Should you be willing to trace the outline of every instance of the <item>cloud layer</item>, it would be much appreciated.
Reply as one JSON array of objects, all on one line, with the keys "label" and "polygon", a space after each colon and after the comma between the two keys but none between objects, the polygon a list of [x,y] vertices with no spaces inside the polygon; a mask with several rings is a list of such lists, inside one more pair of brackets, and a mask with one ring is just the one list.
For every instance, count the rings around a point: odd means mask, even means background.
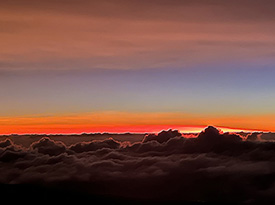
[{"label": "cloud layer", "polygon": [[223,60],[232,61],[250,61],[252,65],[260,60],[272,60],[271,55],[274,51],[273,25],[275,18],[273,10],[274,2],[268,0],[232,1],[228,2],[215,0],[211,1],[194,1],[162,0],[157,3],[153,1],[131,1],[119,0],[89,1],[85,0],[77,1],[72,0],[64,2],[55,0],[39,2],[32,0],[16,0],[11,3],[6,1],[0,2],[0,35],[2,39],[1,46],[5,47],[5,51],[1,51],[0,66],[0,71],[44,69],[71,70],[102,68],[113,69],[130,69],[180,67],[199,64],[196,56],[200,56],[200,62],[208,63]]},{"label": "cloud layer", "polygon": [[275,143],[271,141],[264,141],[252,134],[245,136],[237,134],[223,133],[215,128],[210,126],[193,138],[184,137],[177,131],[173,130],[163,131],[156,135],[148,135],[140,142],[132,143],[125,141],[117,141],[111,138],[86,142],[80,142],[70,145],[44,137],[33,143],[27,148],[13,143],[10,139],[0,142],[0,182],[6,184],[30,184],[42,186],[55,186],[73,190],[77,189],[84,193],[145,200],[205,202],[254,202],[274,200],[275,188]]}]

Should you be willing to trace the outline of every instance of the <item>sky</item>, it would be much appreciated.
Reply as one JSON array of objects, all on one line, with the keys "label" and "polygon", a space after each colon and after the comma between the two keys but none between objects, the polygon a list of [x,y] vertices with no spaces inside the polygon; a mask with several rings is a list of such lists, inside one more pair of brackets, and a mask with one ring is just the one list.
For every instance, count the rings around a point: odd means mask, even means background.
[{"label": "sky", "polygon": [[186,131],[200,130],[207,125],[214,125],[225,129],[275,131],[275,60],[275,26],[274,1],[264,0],[223,1],[217,0],[181,0],[140,0],[105,0],[99,1],[77,0],[50,0],[46,1],[24,0],[0,1],[0,134],[23,133],[70,133],[93,132],[155,132],[170,128]]}]

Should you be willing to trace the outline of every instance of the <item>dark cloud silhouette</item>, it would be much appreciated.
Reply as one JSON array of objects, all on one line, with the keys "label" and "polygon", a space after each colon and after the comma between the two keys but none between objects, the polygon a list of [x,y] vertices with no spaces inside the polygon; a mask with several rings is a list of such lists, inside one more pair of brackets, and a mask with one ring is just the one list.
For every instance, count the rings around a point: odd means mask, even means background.
[{"label": "dark cloud silhouette", "polygon": [[78,153],[83,152],[93,151],[104,148],[115,149],[117,149],[120,145],[120,143],[116,141],[111,138],[108,138],[110,139],[99,141],[100,140],[95,140],[91,142],[86,142],[78,143],[74,145],[71,146],[70,149]]},{"label": "dark cloud silhouette", "polygon": [[254,133],[249,133],[247,136],[247,140],[251,140],[266,141],[274,141],[275,139],[275,133],[269,132],[252,132]]},{"label": "dark cloud silhouette", "polygon": [[16,160],[20,158],[23,158],[26,154],[26,153],[19,151],[17,151],[9,150],[8,149],[6,150],[2,153],[0,157],[0,161],[5,162],[11,162]]},{"label": "dark cloud silhouette", "polygon": [[160,143],[166,142],[167,141],[171,138],[178,136],[181,136],[181,132],[180,134],[177,130],[171,130],[171,129],[167,131],[163,131],[156,135],[154,134],[150,134],[144,137],[143,142],[147,142],[150,141],[155,140]]},{"label": "dark cloud silhouette", "polygon": [[252,133],[247,136],[247,140],[250,141],[255,141],[259,140],[260,142],[261,138],[260,136],[261,134],[255,132],[253,133]]},{"label": "dark cloud silhouette", "polygon": [[155,135],[146,135],[142,141],[133,143],[117,141],[111,138],[103,140],[95,140],[88,142],[81,142],[68,146],[61,142],[44,137],[25,148],[14,144],[10,139],[0,142],[0,182],[7,184],[30,184],[47,189],[58,188],[69,193],[84,193],[88,196],[104,196],[113,199],[121,199],[136,200],[142,202],[237,202],[245,203],[275,202],[275,143],[271,141],[257,141],[251,132],[246,139],[235,133],[223,133],[214,127],[210,126],[193,138],[188,138],[174,130],[163,131]]},{"label": "dark cloud silhouette", "polygon": [[12,141],[9,139],[4,140],[6,141],[1,141],[0,144],[0,148],[8,147],[8,146],[12,145]]},{"label": "dark cloud silhouette", "polygon": [[47,137],[45,137],[41,139],[37,142],[34,142],[31,146],[31,147],[33,150],[37,150],[39,153],[51,155],[58,155],[64,152],[65,152],[66,148],[64,144],[62,142],[58,142],[54,141]]},{"label": "dark cloud silhouette", "polygon": [[239,135],[227,133],[223,134],[221,131],[216,128],[212,126],[210,126],[208,127],[198,135],[198,140],[204,142],[202,143],[206,143],[215,144],[217,141],[218,143],[225,142],[238,142],[242,140],[242,139]]}]

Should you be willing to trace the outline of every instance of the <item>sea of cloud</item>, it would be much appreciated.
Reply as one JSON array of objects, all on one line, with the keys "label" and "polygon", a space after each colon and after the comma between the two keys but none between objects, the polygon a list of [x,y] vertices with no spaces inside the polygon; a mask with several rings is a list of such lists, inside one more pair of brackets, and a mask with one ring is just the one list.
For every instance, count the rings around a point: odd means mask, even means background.
[{"label": "sea of cloud", "polygon": [[214,127],[210,126],[195,136],[183,135],[175,130],[163,131],[157,134],[147,134],[140,142],[119,141],[109,138],[102,140],[83,141],[69,145],[45,136],[34,142],[28,147],[17,144],[8,138],[0,142],[0,184],[28,184],[40,186],[63,187],[67,189],[80,191],[88,194],[144,200],[167,201],[212,202],[269,202],[275,200],[275,142],[261,139],[261,134],[253,133],[242,135],[235,133],[223,133]]}]

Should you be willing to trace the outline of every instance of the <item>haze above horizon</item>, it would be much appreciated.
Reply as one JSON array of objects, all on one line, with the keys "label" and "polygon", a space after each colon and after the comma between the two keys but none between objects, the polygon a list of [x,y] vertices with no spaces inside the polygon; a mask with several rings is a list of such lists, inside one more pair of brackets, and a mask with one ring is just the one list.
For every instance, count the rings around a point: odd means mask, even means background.
[{"label": "haze above horizon", "polygon": [[0,88],[0,134],[23,133],[71,133],[94,132],[156,132],[170,128],[185,131],[200,130],[210,124],[224,129],[243,130],[275,131],[275,46],[274,25],[275,21],[274,2],[267,0],[221,1],[215,0],[205,1],[201,0],[195,1],[161,0],[160,1],[116,0],[89,1],[81,0],[57,1],[13,0],[15,1],[0,1],[0,48]]}]

